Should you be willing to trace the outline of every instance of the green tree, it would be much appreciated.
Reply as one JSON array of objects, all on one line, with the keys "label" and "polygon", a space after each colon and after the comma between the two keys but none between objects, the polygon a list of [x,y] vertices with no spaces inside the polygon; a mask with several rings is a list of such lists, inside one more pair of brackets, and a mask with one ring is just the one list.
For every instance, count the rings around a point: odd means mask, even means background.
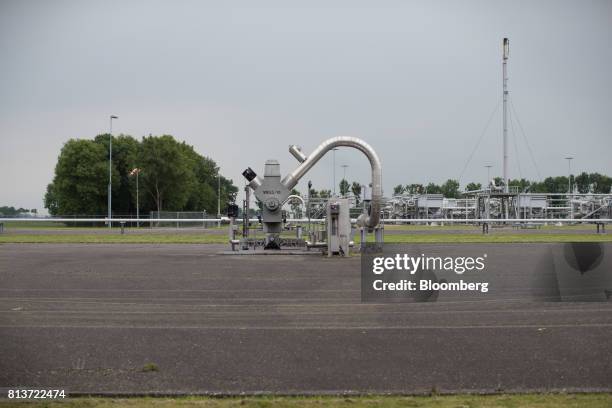
[{"label": "green tree", "polygon": [[547,177],[543,182],[546,193],[568,193],[568,178],[564,176],[558,176],[556,177]]},{"label": "green tree", "polygon": [[589,175],[589,179],[591,184],[591,188],[593,193],[602,194],[607,194],[611,193],[612,185],[612,178],[598,173],[593,173]]},{"label": "green tree", "polygon": [[531,182],[523,178],[519,179],[509,180],[509,186],[513,187],[517,187],[519,192],[525,192],[530,190]]},{"label": "green tree", "polygon": [[322,198],[331,198],[332,194],[332,191],[330,190],[320,190],[319,193],[319,197]]},{"label": "green tree", "polygon": [[493,178],[493,183],[494,181],[495,186],[499,187],[503,187],[505,185],[505,181],[500,177],[498,176]]},{"label": "green tree", "polygon": [[408,184],[410,185],[406,185],[405,190],[407,193],[412,194],[423,194],[425,189],[423,185],[421,184]]},{"label": "green tree", "polygon": [[545,184],[542,182],[532,182],[529,188],[529,192],[532,193],[545,193],[547,192],[547,188]]},{"label": "green tree", "polygon": [[11,216],[9,217],[17,216],[21,214],[30,212],[35,213],[38,211],[35,209],[27,210],[29,209],[20,208],[16,208],[12,206],[3,206],[1,207],[0,208],[0,215],[5,216]]},{"label": "green tree", "polygon": [[[219,169],[214,161],[197,153],[192,146],[177,141],[170,135],[144,137],[141,143],[130,136],[122,135],[113,138],[112,184],[113,212],[127,214],[135,212],[136,193],[135,178],[128,175],[136,167],[140,168],[139,180],[140,190],[140,209],[144,212],[155,210],[190,211],[206,211],[212,214],[216,213],[219,185],[221,192],[221,203],[224,209],[229,199],[238,191],[232,182],[219,174]],[[69,140],[60,152],[53,182],[48,185],[44,200],[45,206],[52,215],[82,214],[87,215],[106,214],[107,208],[108,160],[109,134],[97,136],[94,140]]]},{"label": "green tree", "polygon": [[430,182],[425,188],[425,190],[424,192],[428,194],[441,194],[442,192],[442,188],[434,183]]},{"label": "green tree", "polygon": [[[113,168],[117,170],[118,174],[118,181],[116,186],[113,179],[112,202],[113,213],[125,215],[130,213],[135,210],[135,186],[133,187],[129,174],[136,164],[139,147],[139,142],[131,136],[123,134],[113,138],[112,147],[112,156]],[[94,142],[103,146],[107,153],[107,159],[108,161],[109,138],[109,134],[103,134],[95,137]]]},{"label": "green tree", "polygon": [[399,184],[400,185],[396,185],[393,189],[393,195],[400,195],[405,192],[405,189],[403,185]]},{"label": "green tree", "polygon": [[360,183],[354,181],[351,185],[351,190],[354,196],[356,201],[356,205],[358,205],[360,204],[361,194],[362,188]]},{"label": "green tree", "polygon": [[589,173],[583,172],[582,173],[574,178],[574,181],[577,188],[580,193],[589,193],[591,189],[591,185]]},{"label": "green tree", "polygon": [[471,191],[480,190],[482,187],[481,183],[476,183],[472,182],[466,185],[466,191]]},{"label": "green tree", "polygon": [[343,197],[345,197],[348,193],[350,189],[350,185],[348,181],[344,179],[342,179],[339,185],[340,192]]},{"label": "green tree", "polygon": [[[48,185],[44,200],[45,206],[52,215],[101,215],[107,212],[108,162],[107,149],[101,144],[91,140],[71,139],[62,148],[55,169],[55,175],[52,183]],[[113,163],[112,174],[113,191],[117,190],[119,183],[119,173]]]},{"label": "green tree", "polygon": [[158,137],[149,136],[142,139],[138,162],[141,169],[140,178],[140,183],[143,189],[147,194],[148,199],[145,203],[145,207],[151,207],[157,211],[167,210],[178,211],[182,209],[187,202],[190,193],[196,180],[193,170],[193,158],[186,155],[183,147],[169,134]]},{"label": "green tree", "polygon": [[218,205],[218,195],[220,189],[221,197],[221,212],[223,213],[228,203],[238,190],[233,184],[231,180],[227,179],[219,174],[219,169],[214,161],[197,153],[192,146],[182,143],[180,146],[188,160],[194,173],[194,180],[189,186],[189,192],[187,201],[182,209],[185,211],[205,211],[209,214],[216,214]]},{"label": "green tree", "polygon": [[441,191],[444,196],[448,198],[460,198],[459,183],[457,180],[448,179],[441,187]]}]

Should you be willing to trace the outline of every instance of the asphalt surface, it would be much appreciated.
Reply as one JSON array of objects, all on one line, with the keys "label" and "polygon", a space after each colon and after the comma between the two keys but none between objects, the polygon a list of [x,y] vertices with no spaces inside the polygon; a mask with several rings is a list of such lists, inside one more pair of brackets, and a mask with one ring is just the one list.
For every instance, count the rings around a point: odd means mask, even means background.
[{"label": "asphalt surface", "polygon": [[[360,303],[360,258],[329,259],[318,256],[237,256],[218,255],[226,246],[205,245],[0,244],[0,387],[61,387],[78,393],[350,393],[385,392],[395,393],[529,391],[612,391],[612,303],[542,303],[514,300],[390,304]],[[158,371],[142,372],[146,363],[156,363]]]}]

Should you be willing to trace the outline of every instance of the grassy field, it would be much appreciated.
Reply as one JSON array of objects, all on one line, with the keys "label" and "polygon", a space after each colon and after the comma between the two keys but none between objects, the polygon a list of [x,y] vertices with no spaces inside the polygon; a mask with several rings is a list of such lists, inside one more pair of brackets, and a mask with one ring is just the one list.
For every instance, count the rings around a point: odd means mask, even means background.
[{"label": "grassy field", "polygon": [[226,235],[196,234],[131,234],[94,234],[96,233],[76,234],[64,233],[58,234],[49,233],[45,234],[4,234],[0,235],[0,244],[5,243],[88,243],[96,244],[113,243],[165,244],[215,244],[228,243],[228,239]]},{"label": "grassy field", "polygon": [[[91,225],[79,224],[81,225],[74,225],[74,223],[66,223],[51,221],[21,221],[17,222],[13,221],[5,221],[3,222],[5,229],[10,230],[28,229],[29,230],[35,229],[36,230],[73,230],[77,231],[86,229],[95,231],[100,230],[107,230],[108,227],[104,223],[99,223]],[[213,226],[206,229],[227,229],[227,224],[220,227]],[[141,229],[147,229],[150,227],[144,221],[141,225]],[[113,223],[113,228],[116,230],[120,229],[118,223]],[[183,228],[189,228],[195,224],[189,224],[187,227],[183,226]],[[127,229],[131,229],[129,225],[125,225]],[[132,226],[131,227],[135,227],[135,222]]]},{"label": "grassy field", "polygon": [[[492,233],[487,235],[477,234],[467,234],[455,233],[453,234],[420,234],[416,235],[404,234],[385,235],[384,239],[385,243],[537,243],[560,242],[612,242],[612,235],[602,234],[565,234],[561,233],[555,234],[523,234],[519,233],[511,234],[498,234]],[[374,242],[374,237],[368,237],[368,242]]]},{"label": "grassy field", "polygon": [[[120,228],[109,229],[105,227],[66,227],[59,223],[46,223],[28,222],[16,223],[6,222],[4,233],[0,234],[0,243],[90,243],[94,244],[113,243],[162,244],[228,244],[227,225],[205,229],[197,228],[126,228],[125,234],[120,234]],[[596,234],[594,225],[555,226],[555,225],[542,226],[540,230],[518,230],[510,227],[500,228],[491,228],[488,235],[480,234],[480,227],[469,225],[449,225],[439,226],[417,225],[400,225],[386,224],[385,242],[390,243],[527,243],[550,242],[612,242],[612,234]],[[295,238],[295,231],[282,233],[284,237]],[[252,231],[259,239],[263,236],[262,232],[254,229]],[[368,234],[368,241],[374,241],[373,234]],[[359,244],[359,234],[356,232],[354,239]]]},{"label": "grassy field", "polygon": [[521,395],[491,395],[487,396],[473,395],[466,395],[419,397],[376,396],[358,397],[274,397],[230,398],[191,397],[177,398],[77,398],[60,401],[35,402],[31,401],[0,401],[0,407],[68,407],[103,408],[126,407],[134,408],[155,407],[159,408],[174,407],[197,407],[218,408],[243,407],[274,408],[278,407],[299,408],[334,407],[369,408],[378,407],[387,408],[406,407],[429,408],[475,408],[479,407],[502,408],[524,407],[528,408],[581,407],[603,408],[612,406],[612,394],[525,394]]}]

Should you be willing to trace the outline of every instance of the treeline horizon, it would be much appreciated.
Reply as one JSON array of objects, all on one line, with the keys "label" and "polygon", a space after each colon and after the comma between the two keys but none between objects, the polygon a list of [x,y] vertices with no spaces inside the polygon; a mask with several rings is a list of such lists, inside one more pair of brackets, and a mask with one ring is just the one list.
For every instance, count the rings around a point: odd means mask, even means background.
[{"label": "treeline horizon", "polygon": [[[153,211],[196,211],[217,214],[219,184],[221,192],[221,205],[222,210],[238,190],[231,180],[219,174],[219,168],[213,159],[200,154],[190,145],[176,140],[172,135],[146,136],[139,140],[129,135],[112,136],[112,213],[124,215],[136,213],[137,176],[138,172],[139,211],[144,214]],[[108,209],[109,153],[109,134],[101,134],[92,139],[70,139],[63,146],[58,157],[53,180],[48,186],[44,198],[44,205],[51,215],[105,215]]]},{"label": "treeline horizon", "polygon": [[[217,194],[219,183],[221,187],[221,212],[224,213],[227,203],[233,199],[238,191],[232,180],[219,175],[219,169],[214,160],[196,152],[192,146],[176,140],[172,135],[150,136],[138,140],[130,135],[113,136],[112,195],[113,214],[127,215],[136,213],[136,177],[129,174],[135,169],[139,169],[139,209],[143,215],[152,211],[198,211],[216,215],[218,199]],[[63,146],[58,157],[53,180],[48,186],[44,198],[44,205],[51,215],[107,215],[108,155],[109,134],[101,134],[92,139],[70,139]],[[598,173],[583,172],[575,176],[550,176],[541,181],[534,181],[523,178],[510,180],[509,185],[524,193],[567,193],[570,181],[575,193],[612,194],[612,177]],[[448,198],[460,198],[464,192],[487,188],[480,183],[469,182],[462,191],[457,180],[449,179],[441,184],[431,183],[425,184],[416,183],[394,186],[392,195],[407,194],[440,194]],[[339,193],[346,197],[350,191],[359,201],[361,183],[342,179],[339,184]],[[27,209],[5,206],[0,208],[0,215],[13,216],[30,211],[35,213],[37,209]],[[333,192],[328,189],[316,190],[311,188],[310,197],[330,198]],[[503,180],[496,176],[493,180],[497,187],[503,186]]]},{"label": "treeline horizon", "polygon": [[[524,178],[518,179],[510,179],[508,183],[509,187],[517,187],[519,192],[526,193],[539,193],[543,194],[552,193],[568,193],[570,182],[572,187],[572,192],[600,194],[608,194],[612,193],[612,177],[607,176],[596,172],[592,173],[583,172],[576,176],[551,176],[546,178],[542,181],[532,181]],[[402,185],[396,185],[393,189],[393,195],[397,195],[405,193],[410,194],[442,194],[447,198],[459,198],[466,191],[480,190],[488,187],[478,183],[471,182],[466,185],[465,190],[461,191],[459,182],[453,179],[449,179],[441,185],[431,182],[425,185],[417,183]],[[493,180],[497,187],[505,186],[504,180],[500,177],[495,177]]]},{"label": "treeline horizon", "polygon": [[15,216],[26,213],[37,214],[37,209],[35,208],[29,209],[23,208],[21,207],[17,208],[13,206],[0,206],[0,215],[3,216],[8,216],[10,217]]}]

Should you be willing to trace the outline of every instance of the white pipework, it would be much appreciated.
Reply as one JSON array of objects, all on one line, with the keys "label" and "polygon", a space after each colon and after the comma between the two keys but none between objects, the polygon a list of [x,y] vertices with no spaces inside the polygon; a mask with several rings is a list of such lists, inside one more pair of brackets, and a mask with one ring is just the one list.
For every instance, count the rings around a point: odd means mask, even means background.
[{"label": "white pipework", "polygon": [[303,198],[299,195],[291,195],[287,197],[282,204],[283,206],[287,203],[292,200],[297,200],[303,205],[301,206],[305,206],[305,203]]},{"label": "white pipework", "polygon": [[289,152],[301,163],[303,163],[307,158],[302,152],[300,147],[296,145],[291,145],[289,148]]},{"label": "white pipework", "polygon": [[[370,162],[372,174],[372,195],[371,206],[369,215],[362,214],[358,220],[358,225],[374,228],[379,224],[380,214],[380,206],[382,198],[382,170],[380,160],[371,146],[362,140],[354,137],[346,136],[339,136],[327,140],[322,143],[307,157],[292,145],[289,151],[300,161],[303,156],[304,159],[300,165],[280,182],[290,191],[306,173],[330,150],[337,147],[352,147],[364,153]],[[302,155],[296,155],[296,151]]]}]

